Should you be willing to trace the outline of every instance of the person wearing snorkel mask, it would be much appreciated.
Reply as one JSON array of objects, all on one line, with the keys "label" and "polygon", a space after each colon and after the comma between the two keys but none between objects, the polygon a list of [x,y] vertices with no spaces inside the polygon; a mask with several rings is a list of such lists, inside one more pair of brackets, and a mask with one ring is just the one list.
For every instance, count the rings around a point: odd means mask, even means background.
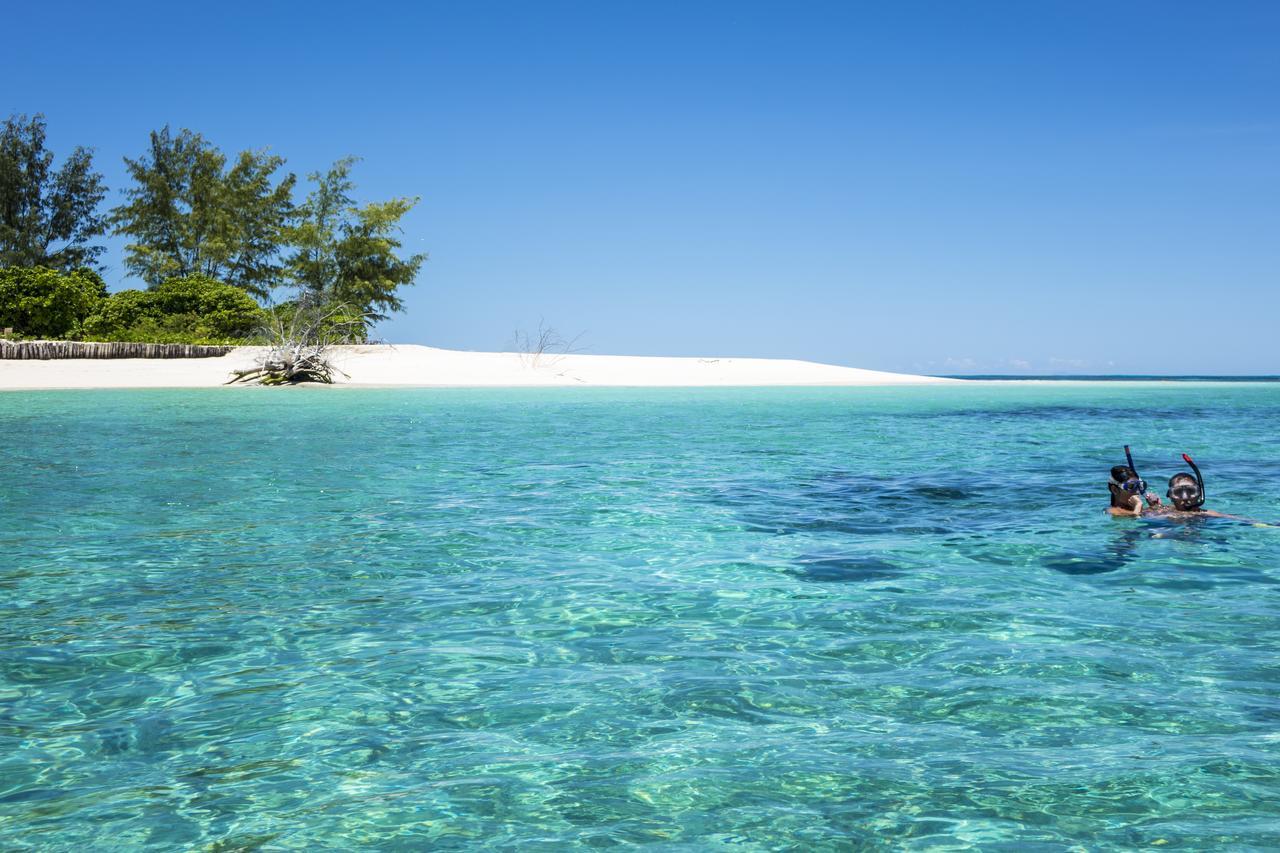
[{"label": "person wearing snorkel mask", "polygon": [[1170,478],[1167,495],[1171,500],[1175,510],[1181,512],[1207,512],[1202,507],[1204,500],[1203,493],[1195,477],[1182,471]]},{"label": "person wearing snorkel mask", "polygon": [[[1106,512],[1114,516],[1140,516],[1145,511],[1154,511],[1164,508],[1161,501],[1154,493],[1147,490],[1147,485],[1130,466],[1113,466],[1110,471],[1109,486],[1111,502]],[[1146,503],[1145,510],[1143,505],[1144,499]]]},{"label": "person wearing snorkel mask", "polygon": [[1243,522],[1260,527],[1273,527],[1277,525],[1240,516],[1223,513],[1213,510],[1204,509],[1205,495],[1204,480],[1199,468],[1189,455],[1184,453],[1181,458],[1193,468],[1194,474],[1181,472],[1170,478],[1167,494],[1173,506],[1159,508],[1159,513],[1171,519],[1183,518],[1208,517],[1227,519]]},{"label": "person wearing snorkel mask", "polygon": [[1167,494],[1173,506],[1168,510],[1169,514],[1183,514],[1223,518],[1260,523],[1252,520],[1202,508],[1205,501],[1204,480],[1199,468],[1189,455],[1184,453],[1181,457],[1193,468],[1194,474],[1183,472],[1177,473],[1170,478]]},{"label": "person wearing snorkel mask", "polygon": [[1106,512],[1114,516],[1141,516],[1144,512],[1143,501],[1146,501],[1146,511],[1156,511],[1164,509],[1158,497],[1147,489],[1147,483],[1138,475],[1129,445],[1124,445],[1127,465],[1113,466],[1110,471],[1109,488],[1111,503]]}]

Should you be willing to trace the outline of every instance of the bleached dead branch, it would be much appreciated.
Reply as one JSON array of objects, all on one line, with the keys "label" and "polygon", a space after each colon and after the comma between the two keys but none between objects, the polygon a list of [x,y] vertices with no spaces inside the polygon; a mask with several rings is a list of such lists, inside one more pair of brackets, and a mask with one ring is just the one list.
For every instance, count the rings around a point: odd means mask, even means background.
[{"label": "bleached dead branch", "polygon": [[331,362],[332,347],[361,339],[365,326],[364,319],[356,316],[345,305],[332,305],[321,307],[302,306],[284,316],[274,312],[264,334],[268,342],[266,352],[259,357],[254,367],[233,372],[233,378],[223,384],[252,383],[264,385],[296,384],[306,382],[333,383],[335,373],[347,376]]},{"label": "bleached dead branch", "polygon": [[554,328],[545,325],[544,319],[540,318],[536,333],[532,335],[526,331],[518,330],[513,335],[512,349],[519,354],[522,365],[537,369],[541,367],[554,367],[566,355],[582,352],[587,348],[577,346],[584,333],[567,340]]}]

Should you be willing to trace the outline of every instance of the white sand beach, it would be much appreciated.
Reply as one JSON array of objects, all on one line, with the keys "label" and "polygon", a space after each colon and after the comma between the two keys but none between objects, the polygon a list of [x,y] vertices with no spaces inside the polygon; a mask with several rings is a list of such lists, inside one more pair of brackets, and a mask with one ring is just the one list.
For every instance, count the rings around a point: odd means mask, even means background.
[{"label": "white sand beach", "polygon": [[[370,345],[338,347],[333,362],[345,375],[338,384],[360,386],[481,387],[526,386],[624,387],[629,386],[852,386],[942,384],[960,380],[866,370],[797,360],[711,357],[703,358],[656,357],[501,353],[447,350],[417,345]],[[0,390],[80,388],[217,387],[228,381],[234,370],[252,366],[261,349],[246,346],[221,357],[193,359],[92,359],[0,360]]]}]

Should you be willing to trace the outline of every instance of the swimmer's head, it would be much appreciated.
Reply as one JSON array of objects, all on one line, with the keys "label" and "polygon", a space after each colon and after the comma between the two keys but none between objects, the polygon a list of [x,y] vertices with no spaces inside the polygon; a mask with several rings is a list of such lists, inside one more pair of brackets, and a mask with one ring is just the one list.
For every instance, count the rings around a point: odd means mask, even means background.
[{"label": "swimmer's head", "polygon": [[1133,469],[1126,466],[1113,466],[1110,471],[1109,486],[1112,507],[1131,508],[1134,497],[1140,497],[1145,490],[1145,483],[1139,479]]},{"label": "swimmer's head", "polygon": [[1201,489],[1195,476],[1189,473],[1181,472],[1170,478],[1167,495],[1179,511],[1187,511],[1199,508],[1203,502]]}]

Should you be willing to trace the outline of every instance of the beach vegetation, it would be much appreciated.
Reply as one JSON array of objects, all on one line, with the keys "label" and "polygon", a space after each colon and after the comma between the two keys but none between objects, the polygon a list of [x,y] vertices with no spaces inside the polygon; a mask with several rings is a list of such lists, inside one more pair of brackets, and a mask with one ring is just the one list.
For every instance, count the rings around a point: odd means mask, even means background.
[{"label": "beach vegetation", "polygon": [[312,328],[335,344],[361,344],[370,342],[368,317],[357,309],[340,303],[322,304],[299,299],[294,299],[272,305],[268,310],[268,317],[265,329],[267,338],[273,339],[291,328],[295,331]]},{"label": "beach vegetation", "polygon": [[42,267],[14,267],[0,268],[0,328],[12,328],[18,336],[29,338],[56,339],[77,335],[81,325],[107,295],[107,289],[101,277],[93,269],[83,268],[68,272]]},{"label": "beach vegetation", "polygon": [[153,288],[172,279],[198,275],[224,281],[262,299],[282,280],[281,252],[293,213],[292,191],[296,181],[294,174],[279,175],[285,159],[262,150],[240,152],[228,166],[228,158],[200,134],[184,129],[175,134],[167,127],[151,133],[149,149],[140,157],[124,161],[134,183],[124,191],[126,202],[112,211],[110,221],[116,234],[127,236],[125,267]]},{"label": "beach vegetation", "polygon": [[76,147],[57,169],[53,168],[54,154],[45,148],[46,124],[44,117],[38,114],[34,116],[12,115],[0,126],[0,267],[38,267],[67,272],[94,265],[105,248],[92,242],[106,231],[106,222],[97,210],[107,192],[102,175],[94,170],[91,149]]},{"label": "beach vegetation", "polygon": [[540,318],[536,333],[518,329],[514,334],[509,349],[519,354],[522,363],[534,368],[555,366],[564,356],[583,352],[586,348],[578,345],[584,333],[580,333],[568,340],[556,328],[546,325],[545,318]]},{"label": "beach vegetation", "polygon": [[343,306],[342,313],[359,312],[369,324],[386,319],[390,313],[404,310],[399,288],[412,284],[427,256],[422,254],[401,255],[400,220],[417,204],[418,198],[399,198],[357,206],[351,195],[355,188],[350,173],[357,159],[350,157],[337,161],[327,172],[308,175],[315,186],[297,210],[297,216],[287,238],[294,250],[287,262],[289,282],[297,288],[299,304],[326,306]]},{"label": "beach vegetation", "polygon": [[[401,289],[413,284],[427,255],[404,251],[400,225],[419,199],[402,196],[379,202],[356,203],[352,171],[357,158],[341,158],[329,170],[308,175],[312,186],[302,203],[295,203],[296,176],[285,171],[283,158],[263,150],[245,150],[230,158],[198,132],[166,128],[150,133],[149,145],[141,155],[124,161],[131,180],[122,203],[104,216],[98,210],[107,191],[87,149],[77,148],[58,171],[44,146],[45,124],[42,117],[11,116],[0,130],[0,265],[0,328],[12,327],[18,336],[142,343],[248,343],[289,334],[313,343],[317,336],[328,344],[367,342],[373,325],[404,309]],[[126,238],[124,267],[148,288],[109,294],[90,265],[104,250],[91,241],[109,230]]]},{"label": "beach vegetation", "polygon": [[248,294],[240,288],[205,276],[193,275],[169,280],[148,291],[128,290],[115,293],[101,300],[93,313],[83,323],[81,336],[88,340],[151,343],[163,342],[200,344],[243,343],[268,324],[268,313]]}]

